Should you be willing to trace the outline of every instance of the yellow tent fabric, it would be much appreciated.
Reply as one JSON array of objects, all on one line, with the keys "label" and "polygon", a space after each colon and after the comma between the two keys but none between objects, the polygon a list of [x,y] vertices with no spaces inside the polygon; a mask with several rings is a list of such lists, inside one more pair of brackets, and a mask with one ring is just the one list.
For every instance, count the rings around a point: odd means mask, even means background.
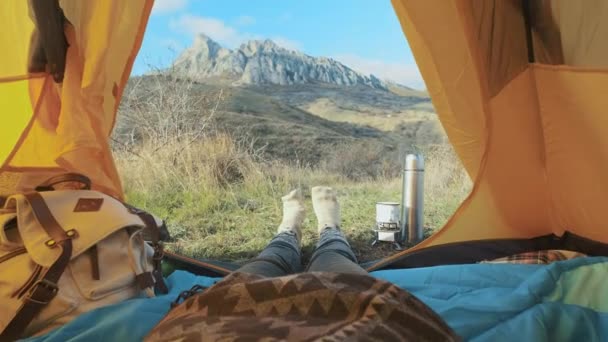
[{"label": "yellow tent fabric", "polygon": [[64,28],[68,44],[65,73],[62,83],[57,84],[47,72],[32,72],[28,65],[33,48],[31,37],[35,29],[35,20],[29,5],[32,0],[2,0],[0,4],[0,21],[2,25],[0,32],[0,45],[3,49],[0,71],[0,105],[3,115],[0,125],[0,194],[32,188],[54,173],[77,172],[88,175],[93,181],[94,187],[118,198],[122,198],[122,189],[111,155],[108,138],[113,126],[118,103],[140,46],[149,15],[153,4],[153,0],[108,0],[98,1],[60,0],[59,4],[68,23]]},{"label": "yellow tent fabric", "polygon": [[[407,253],[431,246],[462,241],[508,238],[529,238],[549,234],[560,235],[567,231],[592,240],[608,243],[605,208],[608,197],[608,97],[604,94],[608,84],[608,19],[608,2],[601,0],[392,0],[439,116],[450,140],[475,184],[472,192],[442,230]],[[63,81],[58,85],[48,73],[32,71],[27,64],[33,49],[31,37],[35,27],[29,3],[34,0],[3,0],[0,4],[0,46],[4,48],[0,72],[0,108],[5,112],[0,127],[0,193],[31,188],[51,173],[73,171],[88,175],[99,190],[120,198],[122,191],[108,143],[119,101],[141,42],[153,0],[107,0],[99,1],[63,0],[59,2],[67,20],[65,35],[69,44]]]},{"label": "yellow tent fabric", "polygon": [[512,238],[529,238],[553,233],[560,236],[566,231],[608,244],[606,205],[608,197],[608,98],[605,94],[608,84],[608,3],[600,0],[578,1],[559,0],[527,1],[511,0],[392,0],[393,5],[412,50],[438,114],[450,140],[468,172],[475,182],[473,191],[442,230],[418,246],[401,254],[406,254],[430,246],[469,240]]}]

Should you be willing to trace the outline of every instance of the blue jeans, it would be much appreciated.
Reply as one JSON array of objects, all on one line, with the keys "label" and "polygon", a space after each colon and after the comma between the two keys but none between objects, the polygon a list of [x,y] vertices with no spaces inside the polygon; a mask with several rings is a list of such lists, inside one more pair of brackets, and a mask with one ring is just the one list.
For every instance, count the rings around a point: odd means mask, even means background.
[{"label": "blue jeans", "polygon": [[[259,275],[266,277],[275,277],[302,272],[301,257],[301,251],[298,244],[296,235],[291,232],[283,232],[276,235],[258,257],[253,259],[236,271]],[[356,257],[342,232],[335,228],[325,228],[321,234],[306,272],[328,272],[345,273],[368,274],[358,263]]]}]

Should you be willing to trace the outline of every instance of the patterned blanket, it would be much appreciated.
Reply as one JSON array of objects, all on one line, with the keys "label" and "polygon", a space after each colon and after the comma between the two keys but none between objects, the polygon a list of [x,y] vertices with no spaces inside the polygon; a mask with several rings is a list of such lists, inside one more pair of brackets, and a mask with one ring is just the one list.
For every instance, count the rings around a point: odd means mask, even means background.
[{"label": "patterned blanket", "polygon": [[281,341],[285,340],[312,341],[370,340],[385,341],[453,341],[459,339],[437,314],[411,294],[390,283],[369,276],[326,273],[306,273],[276,278],[267,278],[241,273],[235,273],[204,292],[191,297],[171,311],[148,336],[147,341],[170,340],[181,338],[194,341]]},{"label": "patterned blanket", "polygon": [[553,262],[562,261],[586,256],[585,254],[563,250],[544,250],[540,251],[530,252],[512,255],[507,257],[496,259],[489,261],[484,261],[481,263],[500,263],[523,264],[549,264]]}]

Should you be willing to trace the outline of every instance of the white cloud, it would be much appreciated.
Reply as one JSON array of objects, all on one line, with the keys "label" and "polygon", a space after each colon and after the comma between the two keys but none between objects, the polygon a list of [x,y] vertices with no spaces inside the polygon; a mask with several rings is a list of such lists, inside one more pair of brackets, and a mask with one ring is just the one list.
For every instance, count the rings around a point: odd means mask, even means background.
[{"label": "white cloud", "polygon": [[[169,25],[172,30],[190,35],[194,35],[202,33],[208,36],[222,45],[231,48],[237,47],[244,42],[251,40],[261,40],[265,38],[258,35],[240,31],[236,28],[228,25],[223,21],[218,19],[185,14],[176,19],[171,21]],[[301,49],[301,43],[280,36],[277,36],[269,38],[279,45],[288,49],[297,50]]]},{"label": "white cloud", "polygon": [[254,17],[246,15],[242,15],[244,16],[239,16],[236,20],[236,25],[239,26],[248,26],[253,25],[256,23],[256,19]]},{"label": "white cloud", "polygon": [[170,28],[177,31],[191,35],[203,33],[221,44],[231,47],[237,46],[242,42],[246,40],[249,35],[238,32],[236,29],[225,24],[222,20],[191,15],[183,15],[176,20],[172,20],[170,23]]},{"label": "white cloud", "polygon": [[155,0],[154,5],[152,11],[153,14],[162,14],[176,12],[186,8],[188,4],[188,0]]},{"label": "white cloud", "polygon": [[392,63],[379,60],[369,59],[363,58],[359,56],[351,54],[345,54],[341,55],[336,55],[331,57],[359,72],[366,74],[372,74],[381,79],[393,81],[398,83],[418,89],[424,89],[425,87],[423,80],[416,64],[398,63]]}]

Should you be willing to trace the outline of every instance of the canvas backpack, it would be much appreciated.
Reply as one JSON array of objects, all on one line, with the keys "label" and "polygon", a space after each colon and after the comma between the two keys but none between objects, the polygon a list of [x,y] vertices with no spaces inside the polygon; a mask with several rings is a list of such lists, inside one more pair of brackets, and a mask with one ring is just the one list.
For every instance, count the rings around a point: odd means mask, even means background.
[{"label": "canvas backpack", "polygon": [[[86,177],[70,174],[53,179],[45,185],[32,192],[16,194],[3,199],[0,214],[0,341],[12,340],[45,332],[67,323],[79,315],[93,309],[140,296],[154,296],[154,289],[166,293],[159,262],[162,258],[161,223],[151,215],[123,203],[112,197],[90,189],[90,183]],[[53,184],[77,179],[84,185],[82,190],[54,190]],[[151,243],[145,241],[144,234],[150,239]]]}]

